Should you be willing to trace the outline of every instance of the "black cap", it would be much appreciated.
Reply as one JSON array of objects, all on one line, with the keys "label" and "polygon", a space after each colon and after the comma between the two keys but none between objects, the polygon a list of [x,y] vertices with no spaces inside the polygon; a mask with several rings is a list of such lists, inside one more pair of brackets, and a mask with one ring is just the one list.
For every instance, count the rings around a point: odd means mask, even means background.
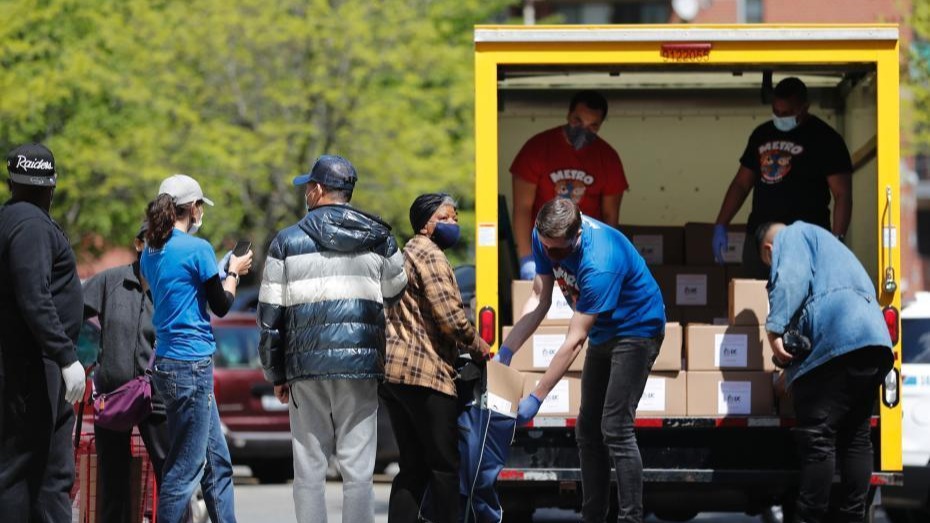
[{"label": "black cap", "polygon": [[11,181],[18,184],[51,187],[56,185],[57,177],[54,158],[52,152],[42,144],[33,143],[21,146],[10,152],[7,158],[7,168]]},{"label": "black cap", "polygon": [[339,190],[353,190],[358,178],[354,166],[346,159],[337,155],[322,155],[315,162],[309,172],[295,177],[293,181],[293,185],[302,185],[313,181],[328,188]]}]

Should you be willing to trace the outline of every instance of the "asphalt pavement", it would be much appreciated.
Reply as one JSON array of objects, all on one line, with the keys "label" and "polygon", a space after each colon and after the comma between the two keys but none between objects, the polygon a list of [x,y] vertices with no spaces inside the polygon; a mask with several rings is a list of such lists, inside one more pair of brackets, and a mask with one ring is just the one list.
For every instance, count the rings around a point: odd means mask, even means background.
[{"label": "asphalt pavement", "polygon": [[[237,472],[235,492],[237,520],[241,523],[296,523],[291,484],[275,485],[260,485],[253,479],[248,476],[248,468],[237,467]],[[377,476],[375,488],[375,523],[387,523],[388,500],[390,492],[390,476]],[[333,481],[327,484],[326,496],[327,504],[327,523],[338,523],[342,522],[341,501],[341,482]],[[696,523],[762,523],[762,519],[741,514],[710,513],[701,515],[692,521]],[[578,515],[570,511],[558,510],[539,510],[534,517],[536,523],[575,523],[579,521]],[[646,519],[647,523],[661,523],[662,520],[653,517]],[[877,523],[885,523],[883,516]]]}]

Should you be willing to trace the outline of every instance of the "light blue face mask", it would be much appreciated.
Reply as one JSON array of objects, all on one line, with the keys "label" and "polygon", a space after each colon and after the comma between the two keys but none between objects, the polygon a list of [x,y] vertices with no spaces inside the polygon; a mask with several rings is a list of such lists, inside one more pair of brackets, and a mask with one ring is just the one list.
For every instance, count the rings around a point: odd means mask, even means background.
[{"label": "light blue face mask", "polygon": [[798,126],[798,118],[796,115],[781,117],[773,114],[773,122],[776,128],[780,131],[785,132],[789,132],[794,129]]}]

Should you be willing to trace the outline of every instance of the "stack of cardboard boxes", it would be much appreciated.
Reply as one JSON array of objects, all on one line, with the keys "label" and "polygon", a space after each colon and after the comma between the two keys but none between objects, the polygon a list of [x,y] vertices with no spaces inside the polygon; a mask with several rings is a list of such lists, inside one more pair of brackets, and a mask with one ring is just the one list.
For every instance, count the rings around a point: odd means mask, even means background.
[{"label": "stack of cardboard boxes", "polygon": [[[621,226],[621,230],[631,241],[649,265],[663,295],[667,313],[666,335],[638,408],[638,417],[774,415],[772,350],[763,326],[769,310],[765,281],[740,279],[740,265],[745,238],[744,225],[729,226],[725,267],[715,263],[711,248],[713,224],[689,223],[683,227]],[[557,287],[553,291],[553,307],[538,329],[516,353],[510,368],[522,374],[522,397],[530,393],[564,341],[572,311]],[[551,417],[575,417],[580,404],[581,376],[587,350],[586,345],[562,380],[544,401],[538,416]],[[512,285],[515,324],[532,292],[532,282],[515,280]],[[503,327],[504,340],[512,327]]]},{"label": "stack of cardboard boxes", "polygon": [[729,312],[727,325],[689,324],[686,330],[686,356],[689,379],[687,412],[689,416],[773,415],[772,372],[776,369],[771,361],[772,351],[763,325],[768,314],[768,301],[764,280],[733,279],[729,285]]}]

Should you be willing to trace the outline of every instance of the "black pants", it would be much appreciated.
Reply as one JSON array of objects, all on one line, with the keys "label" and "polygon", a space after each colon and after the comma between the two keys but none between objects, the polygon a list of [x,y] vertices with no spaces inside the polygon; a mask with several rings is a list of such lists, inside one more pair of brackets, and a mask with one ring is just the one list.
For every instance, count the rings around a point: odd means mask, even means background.
[{"label": "black pants", "polygon": [[4,355],[5,374],[0,395],[3,423],[0,427],[0,517],[5,523],[38,522],[71,523],[71,506],[69,495],[75,476],[74,452],[71,439],[75,418],[73,408],[64,398],[64,386],[59,365],[53,361],[38,358],[13,362],[9,355]]},{"label": "black pants", "polygon": [[759,249],[759,245],[756,239],[755,230],[747,232],[743,247],[742,262],[743,278],[750,278],[768,280],[770,276],[770,267],[765,265],[760,256]]},{"label": "black pants", "polygon": [[455,398],[424,387],[384,383],[380,389],[380,394],[388,410],[399,449],[399,472],[393,481],[389,502],[388,523],[415,523],[419,521],[420,505],[428,486],[430,492],[431,520],[436,523],[457,523],[460,501],[459,497],[458,404]]},{"label": "black pants", "polygon": [[[131,521],[130,484],[131,444],[131,433],[112,431],[98,426],[94,426],[96,448],[98,456],[99,480],[98,494],[101,498],[102,523],[119,523]],[[155,472],[156,483],[160,486],[163,466],[170,442],[166,417],[162,414],[151,414],[139,427],[139,431]]]},{"label": "black pants", "polygon": [[580,455],[583,495],[582,515],[584,523],[602,523],[606,520],[609,504],[611,463],[615,467],[618,489],[620,522],[642,523],[643,519],[642,496],[642,461],[634,431],[635,413],[649,374],[665,335],[654,338],[618,338],[601,345],[591,345],[588,349],[583,369],[581,403],[576,428],[576,437]]},{"label": "black pants", "polygon": [[[866,509],[866,501],[873,464],[872,445],[870,439],[870,421],[880,384],[893,363],[890,352],[886,348],[866,347],[833,359],[795,380],[791,386],[798,425],[794,430],[801,461],[800,491],[797,503],[797,521],[808,523],[827,521],[842,523],[863,522]],[[838,463],[841,480],[835,497],[836,505],[830,508],[831,488]]]}]

